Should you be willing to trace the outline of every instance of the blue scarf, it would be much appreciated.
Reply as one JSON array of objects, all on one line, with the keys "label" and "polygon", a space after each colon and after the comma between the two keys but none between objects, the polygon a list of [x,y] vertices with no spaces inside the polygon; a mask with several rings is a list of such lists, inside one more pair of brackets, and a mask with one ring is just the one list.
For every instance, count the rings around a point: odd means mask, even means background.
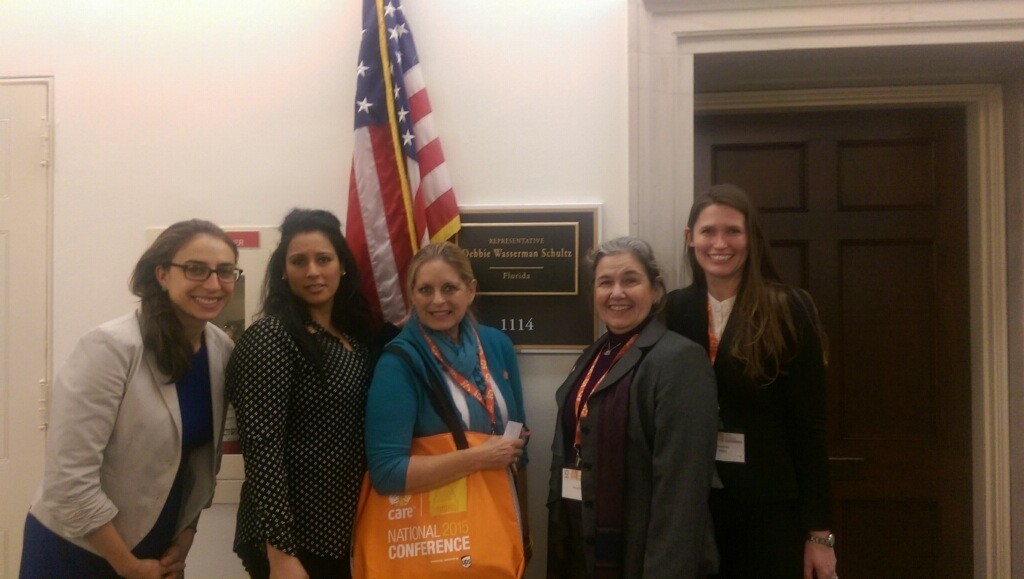
[{"label": "blue scarf", "polygon": [[440,373],[444,376],[444,371],[437,362],[423,336],[423,332],[430,336],[447,363],[456,371],[468,379],[483,393],[486,389],[486,385],[479,362],[478,353],[478,343],[471,319],[466,315],[459,324],[458,343],[442,333],[433,330],[420,322],[418,316],[414,313],[407,324],[415,325],[414,331],[409,332],[409,336],[425,354],[425,359],[431,360]]}]

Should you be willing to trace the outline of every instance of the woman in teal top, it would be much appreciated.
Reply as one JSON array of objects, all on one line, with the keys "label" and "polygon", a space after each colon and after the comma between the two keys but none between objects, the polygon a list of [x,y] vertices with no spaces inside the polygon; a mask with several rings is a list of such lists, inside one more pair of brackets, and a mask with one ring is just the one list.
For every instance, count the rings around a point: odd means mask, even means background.
[{"label": "woman in teal top", "polygon": [[[521,512],[526,512],[524,439],[507,440],[500,437],[509,421],[525,423],[522,389],[515,353],[510,340],[498,330],[477,324],[468,311],[476,294],[476,283],[466,254],[449,242],[427,245],[414,257],[405,283],[414,312],[400,334],[387,347],[403,349],[414,366],[387,349],[378,362],[368,397],[366,420],[366,446],[368,466],[373,485],[380,494],[415,493],[439,487],[481,470],[501,469],[518,464],[517,487],[519,491]],[[412,438],[448,432],[442,420],[432,408],[428,398],[428,373],[434,376],[446,392],[465,430],[495,434],[485,444],[436,456],[410,456]]]}]

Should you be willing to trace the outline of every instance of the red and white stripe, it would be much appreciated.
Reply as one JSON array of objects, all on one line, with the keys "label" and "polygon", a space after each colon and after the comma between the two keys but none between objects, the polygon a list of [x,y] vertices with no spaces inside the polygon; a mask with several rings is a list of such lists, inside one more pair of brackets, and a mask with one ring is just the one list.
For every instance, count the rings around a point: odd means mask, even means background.
[{"label": "red and white stripe", "polygon": [[402,294],[402,280],[398,273],[403,272],[412,254],[402,193],[395,163],[390,128],[386,126],[371,126],[356,129],[351,178],[346,236],[359,265],[364,293],[375,307],[381,311],[385,320],[395,322],[407,315]]},{"label": "red and white stripe", "polygon": [[421,66],[417,64],[404,73],[404,81],[409,94],[410,112],[419,162],[408,160],[408,171],[410,188],[414,193],[414,219],[421,245],[440,240],[436,238],[459,213],[444,156],[434,123],[432,110],[422,75]]},{"label": "red and white stripe", "polygon": [[[409,230],[390,126],[363,127],[356,130],[351,177],[346,236],[360,268],[364,293],[374,306],[378,307],[386,321],[397,323],[406,317],[407,309],[403,296],[407,268],[413,254],[413,244],[409,237]],[[410,111],[419,163],[411,159],[406,160],[406,170],[412,195],[413,217],[419,246],[446,238],[455,232],[458,226],[458,208],[432,117],[432,112],[419,65],[406,72],[404,80],[409,93]]]}]

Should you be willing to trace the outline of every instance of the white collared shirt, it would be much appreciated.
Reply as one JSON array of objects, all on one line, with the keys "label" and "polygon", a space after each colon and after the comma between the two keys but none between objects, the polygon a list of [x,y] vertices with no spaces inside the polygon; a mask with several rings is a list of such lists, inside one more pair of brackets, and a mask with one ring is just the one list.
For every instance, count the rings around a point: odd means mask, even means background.
[{"label": "white collared shirt", "polygon": [[736,300],[736,295],[720,302],[709,293],[708,296],[712,314],[711,319],[712,326],[710,329],[713,333],[716,339],[720,341]]}]

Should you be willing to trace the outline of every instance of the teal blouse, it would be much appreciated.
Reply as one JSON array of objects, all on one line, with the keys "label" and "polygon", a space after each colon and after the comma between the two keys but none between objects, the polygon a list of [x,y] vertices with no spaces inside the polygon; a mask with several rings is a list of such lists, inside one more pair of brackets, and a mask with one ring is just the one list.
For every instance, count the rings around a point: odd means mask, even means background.
[{"label": "teal blouse", "polygon": [[[412,368],[396,354],[385,351],[377,363],[367,403],[365,441],[368,466],[373,486],[382,494],[404,493],[412,438],[448,432],[444,423],[431,406],[427,394],[428,382],[425,373],[432,372],[442,386],[446,384],[443,372],[424,340],[417,322],[413,318],[389,345],[404,348],[416,366]],[[525,416],[521,380],[514,348],[509,338],[496,329],[481,325],[476,325],[490,373],[506,405],[508,416],[496,416],[500,435],[507,420],[525,423]],[[468,395],[458,392],[467,399],[465,405],[469,412],[469,423],[462,422],[466,431],[491,432],[490,419],[482,405]],[[431,331],[431,338],[436,341],[446,339]],[[450,400],[454,401],[451,389],[445,388]],[[520,464],[525,465],[527,458],[525,450]]]}]

